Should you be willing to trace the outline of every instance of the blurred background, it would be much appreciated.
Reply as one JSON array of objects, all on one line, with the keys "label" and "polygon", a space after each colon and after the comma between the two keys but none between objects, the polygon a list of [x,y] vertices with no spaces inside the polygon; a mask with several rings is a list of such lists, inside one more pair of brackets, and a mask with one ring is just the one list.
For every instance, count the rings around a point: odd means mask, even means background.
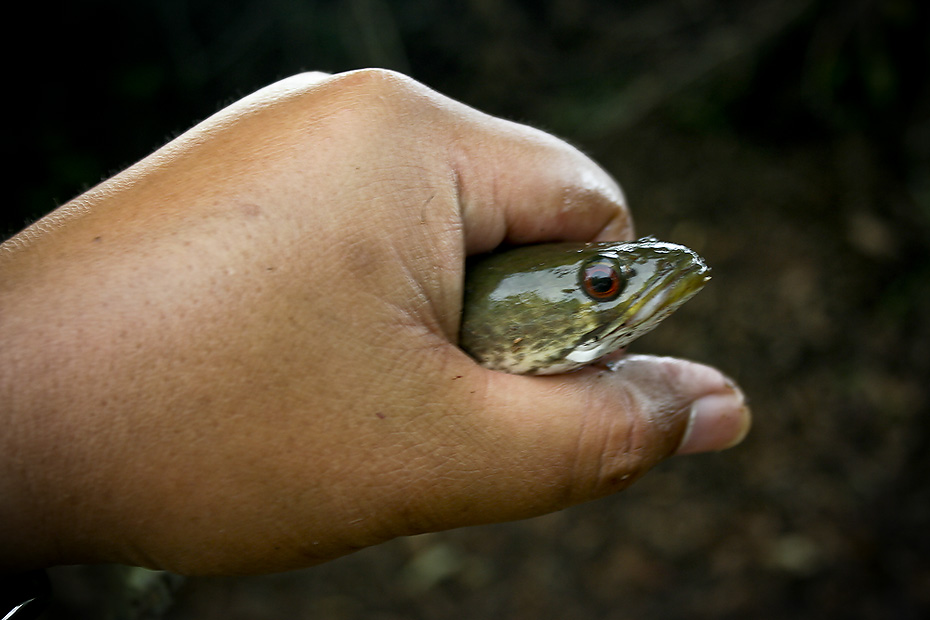
[{"label": "blurred background", "polygon": [[[338,71],[368,66],[392,67],[481,110],[546,129],[575,143],[621,180],[642,233],[686,244],[703,254],[715,272],[712,283],[662,327],[634,345],[633,350],[688,357],[719,366],[744,385],[756,422],[745,444],[729,452],[669,460],[621,495],[532,520],[402,539],[309,570],[265,577],[188,579],[179,584],[166,611],[157,599],[144,604],[149,616],[170,619],[479,619],[924,618],[930,614],[930,199],[930,4],[915,0],[547,0],[345,0],[135,0],[86,0],[52,8],[37,4],[11,23],[22,39],[7,38],[8,170],[14,194],[0,210],[0,229],[9,234],[148,153],[229,102],[271,81],[302,70]],[[51,571],[58,598],[47,619],[126,617],[104,569],[77,567]]]}]

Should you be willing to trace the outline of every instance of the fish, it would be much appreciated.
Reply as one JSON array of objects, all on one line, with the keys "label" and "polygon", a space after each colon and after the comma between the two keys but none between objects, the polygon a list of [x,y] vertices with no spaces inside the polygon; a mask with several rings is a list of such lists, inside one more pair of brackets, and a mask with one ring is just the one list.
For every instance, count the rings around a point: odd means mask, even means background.
[{"label": "fish", "polygon": [[483,367],[515,374],[542,375],[570,372],[604,359],[654,328],[704,287],[710,277],[710,270],[698,254],[685,246],[646,237],[630,242],[556,243],[522,246],[471,258],[466,267],[459,346]]}]

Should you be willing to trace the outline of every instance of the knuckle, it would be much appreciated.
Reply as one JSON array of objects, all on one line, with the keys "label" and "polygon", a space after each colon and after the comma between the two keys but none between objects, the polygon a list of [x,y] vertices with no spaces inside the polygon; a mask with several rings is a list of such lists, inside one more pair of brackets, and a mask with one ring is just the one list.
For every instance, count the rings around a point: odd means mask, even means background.
[{"label": "knuckle", "polygon": [[332,86],[344,92],[357,104],[358,108],[370,110],[376,108],[392,110],[419,100],[415,95],[419,93],[428,92],[428,89],[408,76],[391,70],[376,68],[369,68],[352,71],[336,75],[331,81]]},{"label": "knuckle", "polygon": [[[430,127],[434,129],[445,126],[434,122],[443,109],[443,97],[411,78],[400,73],[385,69],[361,69],[332,76],[305,90],[304,109],[318,120],[326,118],[335,123],[342,137],[350,135],[363,137],[366,146],[377,143],[379,136],[392,143],[400,139],[407,139],[415,143],[422,139],[424,129]],[[404,127],[406,132],[398,132],[397,127]],[[321,119],[320,114],[321,109],[325,111]]]}]

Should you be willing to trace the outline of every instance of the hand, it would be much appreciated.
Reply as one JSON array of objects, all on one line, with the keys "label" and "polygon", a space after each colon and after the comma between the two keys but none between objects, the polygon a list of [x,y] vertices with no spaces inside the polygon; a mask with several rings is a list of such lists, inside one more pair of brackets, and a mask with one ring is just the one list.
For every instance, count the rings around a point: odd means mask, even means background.
[{"label": "hand", "polygon": [[480,368],[456,346],[465,255],[490,250],[502,242],[629,239],[633,232],[620,189],[606,173],[572,147],[544,133],[482,114],[392,72],[368,70],[332,76],[303,74],[267,87],[216,114],[150,156],[59,209],[4,245],[0,259],[0,392],[6,428],[0,441],[0,553],[11,570],[63,562],[120,561],[186,573],[257,573],[298,567],[324,561],[396,536],[542,514],[622,489],[659,461],[673,454],[722,449],[741,440],[750,421],[740,392],[716,370],[685,361],[638,356],[625,359],[614,372],[599,367],[554,377],[513,376]]}]

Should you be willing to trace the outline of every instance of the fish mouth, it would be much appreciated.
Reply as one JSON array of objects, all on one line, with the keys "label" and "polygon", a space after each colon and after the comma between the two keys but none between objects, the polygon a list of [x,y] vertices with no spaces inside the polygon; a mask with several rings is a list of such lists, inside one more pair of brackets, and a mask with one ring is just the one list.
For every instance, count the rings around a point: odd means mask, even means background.
[{"label": "fish mouth", "polygon": [[710,279],[710,269],[696,257],[684,265],[668,264],[654,273],[637,294],[630,301],[624,316],[601,337],[608,340],[620,340],[618,346],[625,344],[648,331],[668,316],[704,287]]},{"label": "fish mouth", "polygon": [[690,260],[662,262],[644,283],[639,286],[639,290],[627,303],[627,308],[617,320],[601,329],[587,334],[584,338],[566,358],[572,362],[583,364],[595,361],[617,350],[650,331],[703,288],[710,279],[710,270],[697,254],[691,254]]}]

